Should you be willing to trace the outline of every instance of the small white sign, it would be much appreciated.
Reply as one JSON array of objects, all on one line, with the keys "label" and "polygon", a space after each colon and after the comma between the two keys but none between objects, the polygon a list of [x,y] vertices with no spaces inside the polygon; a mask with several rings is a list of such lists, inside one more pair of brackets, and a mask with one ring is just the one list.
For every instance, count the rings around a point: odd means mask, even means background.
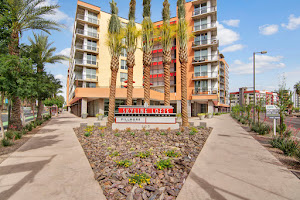
[{"label": "small white sign", "polygon": [[280,117],[279,111],[280,113],[280,111],[278,107],[274,105],[266,105],[266,116],[270,118],[271,119],[279,119]]}]

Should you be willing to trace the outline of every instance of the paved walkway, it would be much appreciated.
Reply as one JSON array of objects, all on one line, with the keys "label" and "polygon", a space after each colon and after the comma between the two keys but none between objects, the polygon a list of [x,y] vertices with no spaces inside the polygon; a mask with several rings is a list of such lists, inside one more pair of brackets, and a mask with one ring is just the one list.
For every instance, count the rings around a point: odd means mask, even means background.
[{"label": "paved walkway", "polygon": [[97,181],[95,181],[93,172],[85,155],[72,129],[79,126],[79,121],[83,120],[67,113],[63,113],[58,117],[51,120],[48,125],[42,128],[40,132],[33,137],[24,145],[3,162],[0,164],[0,199],[5,200],[9,199],[14,200],[28,199],[33,200],[49,199],[58,200],[86,200],[105,199],[101,189]]},{"label": "paved walkway", "polygon": [[207,120],[209,126],[214,127],[214,129],[207,141],[197,160],[178,197],[177,200],[196,200],[200,199],[231,200],[275,200],[280,199],[284,200],[295,199],[300,199],[300,180],[283,166],[278,160],[255,140],[228,115],[216,116],[213,119]]}]

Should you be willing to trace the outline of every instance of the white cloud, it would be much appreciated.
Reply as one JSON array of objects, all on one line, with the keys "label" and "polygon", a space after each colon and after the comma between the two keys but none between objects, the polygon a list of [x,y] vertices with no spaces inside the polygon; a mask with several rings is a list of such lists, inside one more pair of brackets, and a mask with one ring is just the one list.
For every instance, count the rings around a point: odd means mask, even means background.
[{"label": "white cloud", "polygon": [[241,44],[234,44],[236,45],[232,45],[227,47],[220,51],[223,53],[228,52],[234,52],[239,50],[243,50],[241,49],[245,48],[245,46]]},{"label": "white cloud", "polygon": [[[51,20],[59,22],[66,26],[66,27],[71,33],[73,30],[73,25],[74,19],[73,19],[65,13],[63,12],[59,9],[55,9],[55,13],[52,15],[44,15],[44,18],[48,20]],[[58,4],[58,0],[46,0],[46,1],[40,4],[40,6],[47,6],[51,5]]]},{"label": "white cloud", "polygon": [[70,56],[70,52],[71,48],[66,48],[64,49],[60,52],[57,54],[62,55],[69,57]]},{"label": "white cloud", "polygon": [[65,76],[61,74],[58,74],[54,76],[56,77],[54,78],[58,79],[62,81],[66,80],[66,77]]},{"label": "white cloud", "polygon": [[294,30],[300,27],[300,16],[298,17],[294,17],[296,16],[292,14],[292,15],[289,16],[289,22],[286,26],[286,24],[281,24],[281,26],[286,28],[290,30]]},{"label": "white cloud", "polygon": [[230,20],[226,20],[222,21],[223,23],[229,26],[235,27],[239,27],[240,20],[236,19],[237,20],[231,19]]},{"label": "white cloud", "polygon": [[223,25],[218,23],[218,37],[220,41],[220,46],[228,45],[232,44],[240,39],[240,35],[236,32],[230,29],[225,28]]},{"label": "white cloud", "polygon": [[[260,55],[256,55],[256,72],[257,74],[265,72],[270,70],[284,68],[287,66],[281,61],[283,57],[281,56],[276,56]],[[250,57],[249,60],[251,62],[245,63],[240,60],[235,60],[230,66],[230,73],[239,74],[252,74],[253,72],[253,66],[252,57]]]},{"label": "white cloud", "polygon": [[262,35],[272,35],[278,32],[279,28],[279,26],[275,24],[271,25],[267,24],[262,26],[261,27],[260,25],[259,30]]}]

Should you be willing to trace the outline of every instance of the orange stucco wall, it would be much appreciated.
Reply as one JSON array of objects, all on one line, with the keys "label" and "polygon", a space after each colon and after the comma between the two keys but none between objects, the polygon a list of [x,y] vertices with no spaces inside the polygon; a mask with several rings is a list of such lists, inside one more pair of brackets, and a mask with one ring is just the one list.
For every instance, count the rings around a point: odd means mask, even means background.
[{"label": "orange stucco wall", "polygon": [[87,3],[86,2],[78,1],[77,4],[82,6],[90,8],[95,10],[100,11],[100,7],[95,6]]}]

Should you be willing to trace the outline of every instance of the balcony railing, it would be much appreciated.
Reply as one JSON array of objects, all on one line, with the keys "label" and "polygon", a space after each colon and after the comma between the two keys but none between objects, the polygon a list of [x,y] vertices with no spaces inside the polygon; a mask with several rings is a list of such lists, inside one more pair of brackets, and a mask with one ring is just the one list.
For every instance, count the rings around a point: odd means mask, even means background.
[{"label": "balcony railing", "polygon": [[213,12],[217,10],[217,8],[215,7],[206,7],[199,9],[195,9],[195,11],[193,13],[193,17],[196,16],[204,14],[211,12]]},{"label": "balcony railing", "polygon": [[89,65],[93,65],[98,66],[98,63],[95,61],[80,59],[75,59],[75,64],[80,65],[87,65],[85,64]]},{"label": "balcony railing", "polygon": [[198,78],[204,77],[209,78],[217,78],[218,76],[218,74],[213,72],[196,72],[198,73],[194,73],[192,76],[193,79]]},{"label": "balcony railing", "polygon": [[[152,82],[153,86],[152,84],[151,87],[162,86],[164,86],[164,81],[158,81],[156,82]],[[170,82],[170,85],[174,85],[175,83],[174,79],[173,81],[172,79]]]},{"label": "balcony railing", "polygon": [[213,55],[209,56],[204,56],[194,57],[193,62],[203,62],[210,61],[214,61],[218,59],[218,56],[214,56]]},{"label": "balcony railing", "polygon": [[215,37],[214,39],[210,39],[195,41],[193,43],[193,47],[195,47],[203,45],[207,45],[218,44],[218,41]]},{"label": "balcony railing", "polygon": [[97,38],[98,38],[98,33],[87,31],[83,29],[76,29],[76,33],[83,35],[92,37]]},{"label": "balcony railing", "polygon": [[85,78],[83,78],[83,75],[81,75],[77,74],[76,76],[75,74],[75,80],[83,80],[90,81],[88,80],[92,81],[90,80],[94,81],[98,81],[98,77],[99,76],[86,74]]},{"label": "balcony railing", "polygon": [[76,44],[75,47],[76,45],[76,49],[87,50],[98,52],[99,51],[98,47],[90,46],[90,45]]},{"label": "balcony railing", "polygon": [[193,27],[193,31],[198,31],[207,29],[216,27],[216,23],[207,23],[209,24],[204,24],[196,26]]},{"label": "balcony railing", "polygon": [[83,14],[77,14],[77,18],[91,23],[96,24],[98,25],[99,23],[98,19],[88,16],[84,16]]},{"label": "balcony railing", "polygon": [[192,93],[194,95],[209,95],[216,94],[218,93],[216,89],[206,88],[197,88],[193,90]]}]

